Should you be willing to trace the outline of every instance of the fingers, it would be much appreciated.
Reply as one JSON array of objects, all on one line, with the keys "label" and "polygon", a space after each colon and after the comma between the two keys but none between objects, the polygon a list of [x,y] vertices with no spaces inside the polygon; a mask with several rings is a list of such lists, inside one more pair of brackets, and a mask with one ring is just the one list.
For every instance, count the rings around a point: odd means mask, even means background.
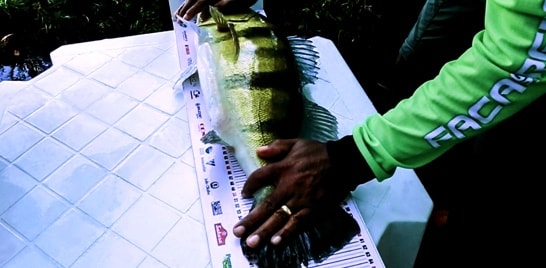
[{"label": "fingers", "polygon": [[189,8],[185,13],[184,18],[186,20],[190,20],[194,18],[198,13],[204,10],[208,7],[208,3],[205,1],[196,1],[195,4],[190,7]]},{"label": "fingers", "polygon": [[309,217],[309,209],[304,209],[293,215],[289,215],[281,208],[276,211],[272,216],[250,235],[246,238],[246,242],[249,247],[255,248],[263,244],[268,242],[274,245],[280,245],[284,240],[286,238],[294,236],[305,223]]},{"label": "fingers", "polygon": [[194,0],[185,0],[181,6],[176,10],[176,15],[180,16],[184,18],[185,18],[186,14],[188,9],[193,6],[196,1]]},{"label": "fingers", "polygon": [[[276,140],[267,146],[259,147],[256,152],[259,157],[267,160],[268,164],[258,169],[249,175],[243,187],[242,192],[243,197],[247,198],[254,194],[255,201],[260,203],[251,210],[247,216],[234,226],[233,232],[238,237],[244,237],[247,245],[254,248],[264,243],[270,242],[275,245],[282,243],[283,239],[292,236],[309,216],[308,195],[302,200],[293,196],[295,189],[304,185],[298,172],[294,172],[290,163],[301,158],[294,150],[297,139],[290,140]],[[289,199],[296,203],[290,204]],[[270,191],[263,191],[269,187]],[[300,184],[296,183],[300,179]]]},{"label": "fingers", "polygon": [[239,237],[243,237],[249,231],[255,230],[256,227],[266,219],[271,216],[278,207],[276,204],[271,203],[271,198],[267,197],[269,198],[265,198],[263,202],[251,210],[247,216],[237,223],[234,227],[233,231],[235,236]]},{"label": "fingers", "polygon": [[310,213],[310,209],[303,209],[294,214],[291,216],[286,224],[277,232],[272,236],[270,242],[274,245],[279,245],[283,240],[283,238],[291,237],[295,235],[302,226],[304,226],[309,219]]},{"label": "fingers", "polygon": [[178,11],[177,14],[181,16],[186,20],[190,20],[196,16],[199,12],[205,11],[203,16],[205,16],[207,9],[209,5],[213,5],[221,10],[224,9],[235,9],[243,7],[250,7],[257,0],[187,0],[183,5]]},{"label": "fingers", "polygon": [[267,165],[258,169],[249,175],[244,185],[241,193],[244,198],[248,198],[252,196],[256,191],[268,185],[273,185],[275,181],[278,176],[278,169],[275,168],[275,164],[270,164],[272,165]]},{"label": "fingers", "polygon": [[278,229],[284,225],[290,219],[291,215],[287,214],[283,209],[279,209],[274,212],[272,216],[267,219],[255,232],[248,236],[246,241],[248,246],[253,248],[258,247],[261,243],[266,243],[272,235],[276,233]]},{"label": "fingers", "polygon": [[[309,217],[309,209],[304,209],[299,211],[294,215],[287,206],[281,206],[281,208],[277,209],[270,217],[246,238],[246,243],[250,248],[255,248],[269,241],[271,244],[276,245],[280,244],[285,239],[293,236],[304,223],[303,222]],[[253,213],[249,213],[249,215],[235,226],[233,233],[238,237],[244,237],[244,230],[249,230],[256,215],[250,215]]]},{"label": "fingers", "polygon": [[231,4],[232,6],[234,5],[233,2],[243,2],[241,1],[222,0],[219,0],[215,5],[215,7],[220,8],[218,9],[229,8]]},{"label": "fingers", "polygon": [[295,143],[297,141],[293,140],[276,140],[271,143],[271,144],[264,146],[258,147],[256,150],[257,155],[262,158],[267,159],[280,159],[282,158],[289,153],[292,147]]},{"label": "fingers", "polygon": [[182,17],[186,20],[190,20],[192,19],[199,13],[206,10],[209,5],[214,3],[217,1],[213,0],[212,1],[208,0],[186,0],[182,6],[177,10],[177,14]]},{"label": "fingers", "polygon": [[[282,170],[274,163],[271,163],[258,169],[251,174],[249,176],[242,189],[242,196],[246,198],[251,197],[254,192],[263,187],[270,184],[274,184],[279,175]],[[269,145],[263,146],[256,149],[256,152],[259,157],[267,160],[280,159],[284,158],[290,151],[295,141],[293,140],[276,140]]]}]

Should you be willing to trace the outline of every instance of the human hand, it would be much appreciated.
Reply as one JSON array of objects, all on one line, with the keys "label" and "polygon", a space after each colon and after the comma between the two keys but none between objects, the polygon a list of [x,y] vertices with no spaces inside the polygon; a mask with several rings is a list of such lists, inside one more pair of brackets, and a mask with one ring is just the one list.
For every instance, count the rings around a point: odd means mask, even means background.
[{"label": "human hand", "polygon": [[233,10],[238,8],[249,7],[258,1],[256,0],[186,0],[177,11],[176,14],[182,17],[186,20],[191,20],[199,13],[207,10],[208,6],[212,5],[216,7],[222,11],[226,11]]},{"label": "human hand", "polygon": [[[275,185],[274,190],[258,205],[251,210],[248,215],[234,226],[234,234],[238,237],[248,236],[246,242],[248,246],[254,248],[269,240],[274,245],[279,245],[281,241],[293,236],[316,217],[320,216],[321,208],[340,204],[355,186],[332,174],[331,165],[326,144],[311,140],[297,139],[289,140],[276,140],[268,146],[264,146],[257,149],[257,155],[270,163],[250,174],[242,190],[243,197],[249,197],[257,191],[268,185]],[[283,205],[287,207],[288,211],[282,209]]]}]

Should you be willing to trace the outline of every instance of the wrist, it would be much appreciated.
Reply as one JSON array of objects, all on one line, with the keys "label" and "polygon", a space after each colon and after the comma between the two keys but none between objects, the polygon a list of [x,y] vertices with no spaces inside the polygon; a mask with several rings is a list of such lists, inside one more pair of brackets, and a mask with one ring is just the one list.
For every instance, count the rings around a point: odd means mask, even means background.
[{"label": "wrist", "polygon": [[328,141],[326,144],[329,160],[331,165],[330,169],[332,174],[337,177],[342,177],[344,183],[350,190],[354,190],[358,185],[366,182],[374,178],[374,174],[373,173],[363,156],[360,152],[351,134],[336,141]]}]

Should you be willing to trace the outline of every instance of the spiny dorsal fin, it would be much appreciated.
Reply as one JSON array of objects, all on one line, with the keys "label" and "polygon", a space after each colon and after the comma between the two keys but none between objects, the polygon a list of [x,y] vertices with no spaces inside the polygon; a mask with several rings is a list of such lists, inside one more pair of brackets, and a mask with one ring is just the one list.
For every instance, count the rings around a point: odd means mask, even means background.
[{"label": "spiny dorsal fin", "polygon": [[229,28],[228,21],[225,17],[217,8],[213,6],[209,6],[209,11],[211,15],[217,26],[217,30],[221,32],[225,32],[229,31]]},{"label": "spiny dorsal fin", "polygon": [[240,49],[239,38],[238,34],[233,23],[228,23],[229,27],[232,38],[235,48],[235,53],[233,59],[235,61],[237,61],[240,53]]},{"label": "spiny dorsal fin", "polygon": [[[326,142],[330,140],[338,140],[338,125],[337,118],[330,111],[311,100],[304,93],[303,98],[303,115],[302,126],[300,130],[300,137]],[[315,46],[312,41],[300,36],[288,36],[287,39],[291,48],[297,67],[299,74],[302,88],[308,84],[313,84],[318,79],[319,63],[320,56]]]},{"label": "spiny dorsal fin", "polygon": [[287,38],[293,53],[299,73],[302,86],[306,84],[313,84],[318,78],[318,74],[319,66],[318,68],[319,55],[312,41],[302,37],[298,36],[288,36]]},{"label": "spiny dorsal fin", "polygon": [[211,15],[217,26],[217,30],[221,32],[225,32],[229,31],[235,48],[235,52],[233,56],[233,60],[237,62],[240,51],[240,47],[238,35],[237,31],[235,30],[235,26],[234,24],[229,22],[225,17],[217,8],[213,6],[209,6],[209,11]]}]

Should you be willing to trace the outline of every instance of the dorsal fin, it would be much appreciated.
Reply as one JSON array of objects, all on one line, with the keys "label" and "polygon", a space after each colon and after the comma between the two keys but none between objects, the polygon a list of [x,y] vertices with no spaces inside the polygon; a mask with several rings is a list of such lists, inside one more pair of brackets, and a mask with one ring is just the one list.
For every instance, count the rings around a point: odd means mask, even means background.
[{"label": "dorsal fin", "polygon": [[[303,119],[299,137],[311,139],[323,142],[338,139],[338,125],[337,118],[327,109],[317,104],[302,92],[303,96]],[[312,41],[300,36],[288,36],[287,39],[291,48],[299,74],[302,88],[309,84],[314,84],[318,78],[319,70],[319,54],[315,46]]]},{"label": "dorsal fin", "polygon": [[216,24],[217,28],[217,30],[221,32],[225,32],[229,31],[229,28],[228,21],[225,17],[217,8],[213,6],[209,6],[209,11],[212,17]]},{"label": "dorsal fin", "polygon": [[307,84],[313,84],[318,78],[318,72],[319,68],[318,65],[319,55],[312,41],[300,36],[288,36],[287,38],[296,62],[300,76],[300,80],[303,86]]},{"label": "dorsal fin", "polygon": [[232,60],[237,61],[239,56],[240,50],[239,37],[234,24],[229,22],[226,18],[217,8],[213,6],[209,6],[209,11],[211,15],[217,26],[217,30],[221,32],[225,32],[229,31],[232,39],[235,50],[234,49],[234,54]]}]

